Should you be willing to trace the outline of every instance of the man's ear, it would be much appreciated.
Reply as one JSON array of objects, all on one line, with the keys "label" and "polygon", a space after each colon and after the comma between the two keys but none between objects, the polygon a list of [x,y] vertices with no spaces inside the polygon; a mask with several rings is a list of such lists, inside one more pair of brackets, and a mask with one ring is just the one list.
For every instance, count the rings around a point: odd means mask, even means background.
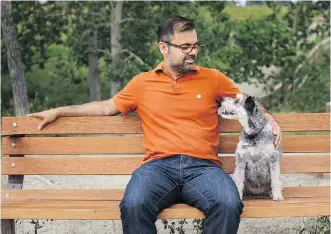
[{"label": "man's ear", "polygon": [[166,55],[168,52],[168,48],[167,44],[163,42],[159,42],[158,44],[160,52],[164,55]]},{"label": "man's ear", "polygon": [[244,108],[248,110],[247,111],[251,112],[251,114],[254,110],[256,106],[255,102],[255,98],[252,96],[248,96],[245,101]]}]

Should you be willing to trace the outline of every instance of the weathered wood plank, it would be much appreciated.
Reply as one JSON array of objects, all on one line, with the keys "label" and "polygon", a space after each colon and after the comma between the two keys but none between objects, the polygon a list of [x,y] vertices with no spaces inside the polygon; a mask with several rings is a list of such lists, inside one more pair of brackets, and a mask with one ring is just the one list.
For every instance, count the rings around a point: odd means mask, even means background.
[{"label": "weathered wood plank", "polygon": [[[47,125],[43,130],[39,131],[37,128],[41,121],[40,119],[33,117],[2,117],[2,135],[29,134],[75,134],[100,133],[104,134],[111,133],[142,133],[141,122],[138,116],[90,116],[88,117],[61,117],[53,123]],[[330,130],[330,115],[327,113],[294,113],[292,114],[274,114],[275,118],[282,128],[283,131],[326,131]],[[221,132],[238,132],[241,128],[238,122],[239,121],[220,119]],[[17,123],[15,128],[12,123]]]},{"label": "weathered wood plank", "polygon": [[[80,220],[107,220],[111,219],[120,220],[120,212],[119,205],[120,201],[57,201],[51,200],[47,201],[39,200],[37,201],[23,201],[11,203],[9,202],[4,202],[1,208],[2,214],[2,218],[9,219],[13,218],[26,219],[57,219]],[[245,206],[242,216],[244,218],[254,218],[258,217],[263,218],[271,217],[308,216],[315,216],[330,215],[330,206],[329,197],[322,200],[320,196],[317,200],[302,198],[287,199],[280,202],[262,199],[261,205],[258,200],[248,200],[243,202]],[[159,214],[158,218],[166,219],[195,218],[204,218],[204,214],[196,208],[183,204],[176,204],[171,207],[166,209]]]},{"label": "weathered wood plank", "polygon": [[[143,158],[141,157],[113,158],[108,157],[106,158],[97,157],[81,158],[73,157],[55,158],[3,157],[2,160],[2,174],[7,175],[56,175],[131,175],[135,169],[139,167]],[[330,173],[330,158],[328,154],[322,154],[324,155],[302,156],[284,156],[281,162],[281,173],[287,174],[288,173]],[[232,156],[224,156],[219,158],[223,164],[223,169],[228,173],[233,173],[235,165],[235,158]]]},{"label": "weathered wood plank", "polygon": [[[111,200],[118,201],[122,200],[125,190],[123,189],[29,189],[17,190],[3,189],[1,195],[1,200],[4,201],[27,200],[53,200],[55,199],[59,201],[63,200],[82,201],[107,201]],[[321,186],[319,187],[285,187],[282,192],[285,198],[311,198],[326,197],[330,196],[330,186]]]},{"label": "weathered wood plank", "polygon": [[[10,137],[3,137],[2,144],[2,154],[15,155],[19,154],[23,155],[50,154],[122,154],[134,154],[145,153],[145,150],[143,146],[143,136],[124,136],[122,137],[22,137],[14,139]],[[289,135],[283,137],[283,151],[289,153],[296,152],[298,153],[317,152],[321,153],[330,151],[330,135]],[[219,153],[234,153],[239,139],[239,136],[221,136],[219,149]]]}]

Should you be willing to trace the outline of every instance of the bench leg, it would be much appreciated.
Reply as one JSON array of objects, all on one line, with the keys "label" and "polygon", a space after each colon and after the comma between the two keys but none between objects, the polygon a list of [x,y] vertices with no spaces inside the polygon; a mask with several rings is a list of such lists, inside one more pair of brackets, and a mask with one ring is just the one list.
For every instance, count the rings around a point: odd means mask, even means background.
[{"label": "bench leg", "polygon": [[1,233],[4,234],[15,234],[15,220],[13,219],[2,219],[1,222]]}]

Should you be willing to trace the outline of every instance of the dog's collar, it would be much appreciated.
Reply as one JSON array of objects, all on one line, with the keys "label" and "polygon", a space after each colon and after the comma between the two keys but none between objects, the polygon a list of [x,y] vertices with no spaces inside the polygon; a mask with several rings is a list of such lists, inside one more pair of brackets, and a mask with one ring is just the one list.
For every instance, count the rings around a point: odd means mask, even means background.
[{"label": "dog's collar", "polygon": [[251,140],[256,138],[264,128],[266,126],[267,122],[265,119],[263,126],[259,129],[251,134],[249,134],[244,131],[244,137],[249,139]]}]

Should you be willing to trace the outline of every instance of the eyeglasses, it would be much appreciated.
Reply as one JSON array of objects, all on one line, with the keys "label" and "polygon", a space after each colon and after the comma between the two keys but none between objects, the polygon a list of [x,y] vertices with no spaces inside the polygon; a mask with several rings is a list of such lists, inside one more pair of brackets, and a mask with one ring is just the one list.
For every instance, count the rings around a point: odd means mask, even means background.
[{"label": "eyeglasses", "polygon": [[191,52],[194,49],[198,50],[197,51],[197,52],[201,51],[201,50],[203,46],[202,44],[198,43],[197,43],[193,45],[185,44],[181,45],[177,45],[169,42],[163,41],[162,42],[166,43],[170,46],[172,46],[176,48],[178,48],[182,50],[182,52],[187,54]]}]

